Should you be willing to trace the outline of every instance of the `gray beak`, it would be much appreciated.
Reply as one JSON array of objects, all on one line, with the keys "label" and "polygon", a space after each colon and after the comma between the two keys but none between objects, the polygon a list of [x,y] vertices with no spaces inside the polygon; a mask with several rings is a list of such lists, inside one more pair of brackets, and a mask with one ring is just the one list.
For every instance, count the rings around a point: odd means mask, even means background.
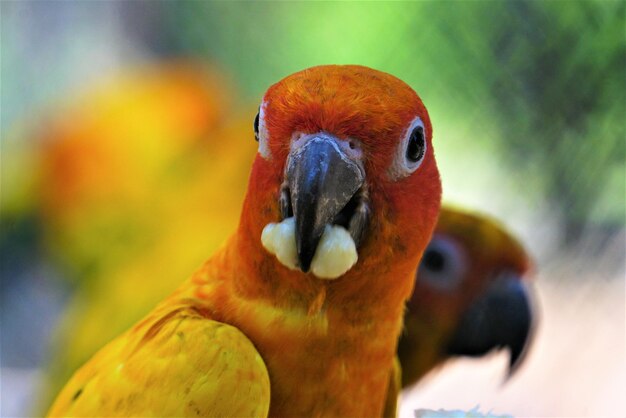
[{"label": "gray beak", "polygon": [[326,225],[332,223],[337,216],[363,184],[365,176],[363,170],[359,164],[348,156],[341,148],[337,138],[329,134],[319,133],[310,136],[301,146],[294,149],[290,152],[287,163],[287,179],[290,190],[290,195],[296,227],[296,242],[299,264],[302,271],[306,273],[309,269],[317,247]]},{"label": "gray beak", "polygon": [[464,314],[448,347],[448,353],[452,355],[481,356],[494,349],[508,348],[510,352],[509,375],[513,373],[521,363],[526,349],[530,342],[534,321],[529,293],[524,284],[518,277],[502,277],[490,287],[487,292],[474,302]]}]

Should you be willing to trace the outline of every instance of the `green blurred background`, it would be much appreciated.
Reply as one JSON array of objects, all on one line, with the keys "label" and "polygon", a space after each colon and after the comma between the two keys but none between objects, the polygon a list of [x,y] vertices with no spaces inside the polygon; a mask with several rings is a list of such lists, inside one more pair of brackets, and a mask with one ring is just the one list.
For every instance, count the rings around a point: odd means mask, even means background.
[{"label": "green blurred background", "polygon": [[[588,300],[588,282],[606,284],[609,293],[620,295],[609,314],[601,310],[597,321],[612,324],[599,340],[615,341],[620,388],[624,386],[624,285],[626,174],[626,3],[622,1],[332,2],[1,2],[2,228],[0,242],[2,253],[2,415],[17,415],[25,413],[54,321],[72,289],[57,277],[65,273],[51,262],[42,246],[38,213],[29,203],[29,152],[40,145],[27,134],[41,125],[42,118],[74,95],[111,74],[130,67],[174,57],[194,57],[218,65],[240,91],[239,103],[258,102],[267,87],[286,75],[312,65],[352,63],[370,66],[396,75],[412,86],[427,104],[433,123],[436,152],[443,178],[445,200],[495,214],[520,236],[537,261],[541,281],[555,284],[544,292],[557,294],[571,288],[583,288],[580,299]],[[509,404],[503,412],[538,413]],[[534,394],[528,383],[525,392],[530,400]],[[581,415],[593,414],[594,410],[581,410]],[[555,307],[570,300],[556,300]],[[563,323],[577,323],[574,316]]]}]

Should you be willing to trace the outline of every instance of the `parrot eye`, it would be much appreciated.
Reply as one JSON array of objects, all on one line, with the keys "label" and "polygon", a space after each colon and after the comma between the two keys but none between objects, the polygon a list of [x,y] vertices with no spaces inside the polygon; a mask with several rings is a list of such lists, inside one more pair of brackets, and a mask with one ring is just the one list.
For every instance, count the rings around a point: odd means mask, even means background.
[{"label": "parrot eye", "polygon": [[425,149],[425,144],[424,131],[422,126],[417,126],[419,127],[414,128],[409,138],[406,154],[407,159],[412,163],[416,163],[420,161],[424,157]]},{"label": "parrot eye", "polygon": [[259,113],[258,111],[255,117],[254,122],[253,128],[254,127],[255,140],[258,142],[259,140]]},{"label": "parrot eye", "polygon": [[269,137],[265,123],[265,111],[268,103],[264,100],[261,104],[258,112],[254,120],[254,126],[255,140],[259,143],[258,148],[258,152],[264,159],[268,160],[271,158],[271,154],[270,149],[268,143],[268,137]]},{"label": "parrot eye", "polygon": [[441,291],[449,291],[455,289],[462,281],[467,267],[466,257],[459,245],[452,239],[441,235],[434,235],[423,255],[417,274],[417,280],[422,283]]},{"label": "parrot eye", "polygon": [[425,128],[421,118],[417,117],[411,122],[399,147],[394,160],[389,170],[390,177],[395,180],[405,177],[413,173],[421,164],[426,154],[427,149],[425,135]]}]

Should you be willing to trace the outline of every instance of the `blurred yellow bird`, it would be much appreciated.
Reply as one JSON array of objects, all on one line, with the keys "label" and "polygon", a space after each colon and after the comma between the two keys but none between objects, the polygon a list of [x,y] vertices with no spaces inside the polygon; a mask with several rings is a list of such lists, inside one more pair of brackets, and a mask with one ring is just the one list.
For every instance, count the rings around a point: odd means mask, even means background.
[{"label": "blurred yellow bird", "polygon": [[38,193],[40,210],[48,247],[67,270],[64,277],[85,279],[108,273],[112,269],[134,260],[136,253],[159,241],[152,234],[159,229],[163,214],[175,210],[177,189],[186,186],[188,177],[195,177],[193,161],[195,156],[204,152],[206,135],[221,124],[228,113],[232,94],[219,73],[205,66],[189,62],[173,62],[162,65],[150,66],[125,73],[85,94],[74,102],[61,106],[42,125],[37,140],[40,144]]}]

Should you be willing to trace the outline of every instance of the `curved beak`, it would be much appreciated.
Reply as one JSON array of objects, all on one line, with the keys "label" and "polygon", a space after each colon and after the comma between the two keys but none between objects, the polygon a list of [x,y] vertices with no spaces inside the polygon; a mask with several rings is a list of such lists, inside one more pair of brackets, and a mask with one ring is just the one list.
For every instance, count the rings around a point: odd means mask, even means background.
[{"label": "curved beak", "polygon": [[359,162],[351,158],[342,150],[338,139],[331,135],[323,133],[317,133],[300,139],[297,146],[293,146],[288,158],[286,174],[290,192],[291,205],[295,219],[296,229],[296,244],[300,269],[304,272],[308,271],[326,224],[331,223],[351,199],[364,182],[365,174]]},{"label": "curved beak", "polygon": [[508,348],[510,352],[509,371],[508,375],[511,376],[521,364],[530,342],[534,323],[534,318],[529,291],[519,277],[506,276],[500,279],[490,286],[486,292],[469,307],[462,317],[448,346],[448,355],[481,356],[494,349]]}]

